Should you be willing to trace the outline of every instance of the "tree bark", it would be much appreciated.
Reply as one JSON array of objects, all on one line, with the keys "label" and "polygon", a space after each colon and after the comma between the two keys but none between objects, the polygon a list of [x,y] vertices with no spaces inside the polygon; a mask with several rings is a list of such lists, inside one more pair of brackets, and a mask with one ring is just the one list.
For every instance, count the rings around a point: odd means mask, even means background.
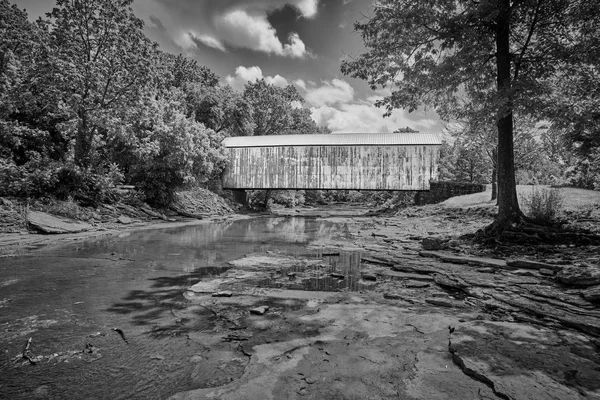
[{"label": "tree bark", "polygon": [[491,176],[492,188],[491,201],[496,200],[497,200],[498,197],[497,192],[497,156],[498,152],[497,147],[492,150],[492,178]]},{"label": "tree bark", "polygon": [[89,167],[90,163],[91,149],[92,141],[89,124],[87,118],[87,113],[82,107],[78,112],[79,122],[76,136],[74,158],[75,164],[83,168]]},{"label": "tree bark", "polygon": [[499,0],[499,14],[497,20],[496,37],[497,89],[501,101],[498,113],[498,157],[497,161],[498,183],[498,203],[499,209],[496,222],[503,226],[520,221],[522,216],[517,199],[514,160],[513,121],[513,110],[511,72],[510,37],[510,0]]}]

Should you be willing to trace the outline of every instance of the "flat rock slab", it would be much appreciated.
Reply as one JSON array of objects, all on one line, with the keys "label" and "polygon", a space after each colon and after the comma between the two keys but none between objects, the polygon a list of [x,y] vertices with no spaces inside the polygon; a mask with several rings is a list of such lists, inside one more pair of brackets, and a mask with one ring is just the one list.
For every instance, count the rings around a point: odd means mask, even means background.
[{"label": "flat rock slab", "polygon": [[[597,369],[598,356],[594,355],[593,344],[583,335],[514,323],[485,321],[475,321],[458,327],[452,334],[449,348],[453,355],[453,361],[468,375],[491,386],[499,398],[514,399],[571,399],[598,398],[600,394],[600,382],[597,378]],[[576,369],[566,370],[560,366],[573,365]]]},{"label": "flat rock slab", "polygon": [[252,314],[259,315],[263,315],[269,310],[269,306],[261,306],[254,308],[250,309],[250,313]]},{"label": "flat rock slab", "polygon": [[503,269],[519,269],[514,267],[508,266],[505,260],[480,257],[470,257],[457,255],[445,252],[424,250],[419,253],[422,257],[428,257],[437,258],[443,261],[458,264],[462,264],[473,265],[483,267],[491,267]]},{"label": "flat rock slab", "polygon": [[530,269],[539,270],[544,269],[554,271],[560,271],[564,266],[557,265],[536,261],[521,259],[512,259],[506,261],[507,266],[517,269]]},{"label": "flat rock slab", "polygon": [[430,283],[421,281],[411,280],[407,280],[409,281],[406,281],[404,286],[407,288],[425,288],[430,286]]},{"label": "flat rock slab", "polygon": [[595,302],[600,302],[600,285],[596,286],[594,286],[586,289],[582,291],[582,294],[584,298],[590,301]]},{"label": "flat rock slab", "polygon": [[43,233],[52,234],[75,233],[87,231],[93,229],[92,225],[67,218],[54,216],[43,212],[35,211],[30,211],[27,217],[28,223],[37,230]]},{"label": "flat rock slab", "polygon": [[583,264],[576,266],[569,266],[562,269],[556,276],[559,281],[565,284],[576,286],[594,286],[600,284],[600,268],[595,266]]},{"label": "flat rock slab", "polygon": [[118,217],[117,221],[120,223],[125,225],[133,223],[133,220],[130,218],[122,215]]}]

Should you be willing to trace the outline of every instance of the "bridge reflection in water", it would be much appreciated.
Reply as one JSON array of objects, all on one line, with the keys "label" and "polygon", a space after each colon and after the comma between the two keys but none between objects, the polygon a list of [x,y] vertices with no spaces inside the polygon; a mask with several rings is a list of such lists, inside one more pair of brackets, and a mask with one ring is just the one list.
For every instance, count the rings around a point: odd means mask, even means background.
[{"label": "bridge reflection in water", "polygon": [[293,274],[293,280],[289,282],[283,282],[279,276],[273,276],[269,279],[258,282],[258,286],[262,287],[292,290],[323,291],[340,291],[344,290],[355,291],[363,290],[366,286],[361,280],[361,253],[358,251],[327,251],[322,249],[318,249],[313,253],[302,254],[302,258],[310,258],[323,259],[324,263],[310,264],[301,263],[284,272],[297,273],[300,278],[296,278]]},{"label": "bridge reflection in water", "polygon": [[[103,240],[95,240],[83,243],[76,253],[80,257],[86,254],[104,254],[108,258],[118,256],[125,260],[129,259],[147,263],[150,270],[181,270],[185,272],[191,272],[208,267],[226,267],[228,262],[250,253],[264,253],[268,251],[282,251],[293,254],[305,253],[307,246],[313,242],[326,242],[336,239],[349,239],[350,235],[346,224],[311,218],[293,217],[274,217],[209,223],[177,228],[143,230]],[[339,262],[331,258],[332,262]]]}]

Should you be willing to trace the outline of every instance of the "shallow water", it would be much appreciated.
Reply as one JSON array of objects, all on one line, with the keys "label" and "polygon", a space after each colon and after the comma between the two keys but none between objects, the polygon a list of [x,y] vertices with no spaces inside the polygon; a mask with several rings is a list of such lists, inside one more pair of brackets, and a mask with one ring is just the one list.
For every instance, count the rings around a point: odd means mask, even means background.
[{"label": "shallow water", "polygon": [[[193,319],[183,312],[189,305],[183,297],[184,291],[203,277],[220,274],[228,269],[228,262],[250,253],[270,252],[322,256],[305,248],[311,242],[348,237],[346,225],[308,218],[281,217],[203,224],[171,229],[144,230],[102,239],[79,242],[49,250],[39,249],[26,256],[0,259],[0,338],[2,354],[0,365],[0,398],[13,399],[48,398],[73,399],[161,399],[177,392],[194,389],[193,368],[190,358],[202,356],[209,348],[189,339],[188,333],[214,327],[214,316],[205,309],[194,310]],[[348,280],[317,280],[309,290],[328,290],[346,287],[357,290],[355,275],[361,257],[343,254],[326,256],[331,263],[347,269]],[[29,338],[32,339],[28,354],[37,364],[19,358]],[[118,328],[124,333],[124,337],[111,328]]]}]

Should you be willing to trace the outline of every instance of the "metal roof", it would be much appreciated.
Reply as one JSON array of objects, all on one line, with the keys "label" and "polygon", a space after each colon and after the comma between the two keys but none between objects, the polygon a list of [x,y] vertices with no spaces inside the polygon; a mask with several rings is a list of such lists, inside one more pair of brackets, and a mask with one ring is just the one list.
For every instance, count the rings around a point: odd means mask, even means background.
[{"label": "metal roof", "polygon": [[224,139],[223,144],[226,148],[243,147],[268,147],[291,146],[374,146],[385,145],[389,146],[396,145],[441,145],[441,135],[429,133],[345,133],[341,134],[319,134],[295,135],[246,136],[232,137]]}]

